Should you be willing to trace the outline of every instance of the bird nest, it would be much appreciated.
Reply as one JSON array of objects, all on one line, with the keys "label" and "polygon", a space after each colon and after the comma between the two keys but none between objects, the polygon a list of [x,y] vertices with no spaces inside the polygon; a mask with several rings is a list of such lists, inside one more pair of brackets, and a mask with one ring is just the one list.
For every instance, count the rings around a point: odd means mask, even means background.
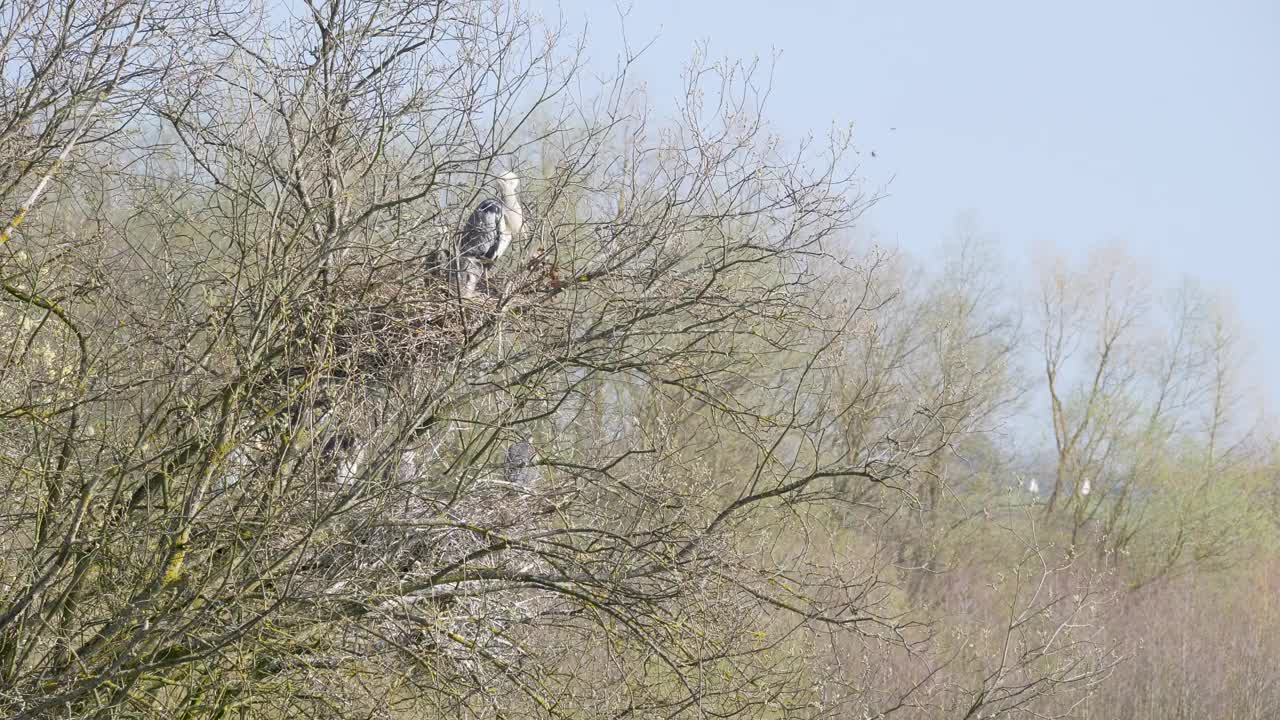
[{"label": "bird nest", "polygon": [[549,317],[546,288],[525,267],[501,273],[489,270],[473,297],[461,298],[455,281],[447,271],[413,273],[403,265],[363,274],[359,277],[344,276],[331,284],[324,293],[311,298],[301,314],[304,338],[332,338],[326,349],[328,365],[340,374],[363,376],[393,374],[424,365],[447,365],[490,334],[505,318],[520,318],[522,324],[537,323]]}]

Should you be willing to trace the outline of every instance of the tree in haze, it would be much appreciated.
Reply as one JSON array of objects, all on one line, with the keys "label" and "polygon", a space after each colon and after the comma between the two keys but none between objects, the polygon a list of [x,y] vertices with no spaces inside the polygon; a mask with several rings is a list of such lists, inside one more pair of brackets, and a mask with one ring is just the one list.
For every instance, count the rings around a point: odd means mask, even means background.
[{"label": "tree in haze", "polygon": [[1262,521],[1254,502],[1258,468],[1264,464],[1265,444],[1241,395],[1242,350],[1227,306],[1189,281],[1168,293],[1159,293],[1134,259],[1114,247],[1097,251],[1078,268],[1060,259],[1043,270],[1038,307],[1041,352],[1055,448],[1054,478],[1044,511],[1068,518],[1071,544],[1126,558],[1138,585],[1198,563],[1233,561]]}]

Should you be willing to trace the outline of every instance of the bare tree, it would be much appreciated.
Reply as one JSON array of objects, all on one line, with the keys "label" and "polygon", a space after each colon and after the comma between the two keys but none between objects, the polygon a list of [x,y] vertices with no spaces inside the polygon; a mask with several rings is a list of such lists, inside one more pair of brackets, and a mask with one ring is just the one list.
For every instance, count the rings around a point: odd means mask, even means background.
[{"label": "bare tree", "polygon": [[[762,704],[803,707],[809,681],[776,664],[785,641],[758,642],[766,618],[892,637],[894,624],[838,562],[798,575],[750,543],[774,505],[825,501],[810,489],[842,476],[877,482],[891,463],[853,463],[826,453],[811,405],[776,394],[742,402],[767,354],[804,347],[784,375],[796,393],[819,397],[821,359],[840,329],[799,337],[820,316],[818,270],[833,239],[856,219],[863,204],[841,155],[849,139],[789,149],[767,133],[759,112],[764,94],[754,67],[698,60],[675,125],[652,129],[621,78],[599,100],[570,94],[577,61],[514,6],[339,1],[301,6],[296,15],[204,12],[184,63],[144,85],[96,84],[81,93],[130,92],[108,142],[71,125],[58,157],[85,158],[86,178],[116,178],[77,208],[79,186],[48,168],[6,231],[6,338],[4,473],[3,707],[10,716],[478,716],[748,712]],[[551,176],[532,178],[528,242],[495,272],[485,303],[460,305],[428,260],[449,247],[485,179],[511,167],[525,175],[536,153],[554,157]],[[509,493],[500,480],[505,448],[532,429],[544,438],[537,503]],[[713,426],[755,452],[734,475],[712,475],[694,451]],[[559,439],[570,413],[601,415],[608,442],[569,444]],[[172,22],[139,5],[123,48],[138,46],[144,28],[167,40]],[[637,401],[654,408],[649,424],[621,423],[621,411]],[[21,4],[16,24],[64,10]],[[46,142],[34,142],[19,163],[38,168]],[[126,67],[124,50],[105,48],[104,67]],[[873,308],[846,306],[859,319]]]}]

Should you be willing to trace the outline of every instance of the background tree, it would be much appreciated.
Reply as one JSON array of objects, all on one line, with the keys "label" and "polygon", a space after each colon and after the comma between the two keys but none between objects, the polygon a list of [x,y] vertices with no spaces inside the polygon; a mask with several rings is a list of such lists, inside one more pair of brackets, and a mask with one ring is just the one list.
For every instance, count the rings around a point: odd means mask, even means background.
[{"label": "background tree", "polygon": [[1056,451],[1054,482],[1044,511],[1069,516],[1071,543],[1126,557],[1134,582],[1142,583],[1197,563],[1230,560],[1258,525],[1252,498],[1255,484],[1246,478],[1263,460],[1247,413],[1234,386],[1242,359],[1224,306],[1187,281],[1164,303],[1132,261],[1114,248],[1094,254],[1083,268],[1072,268],[1061,261],[1042,276],[1040,312],[1044,366]]}]

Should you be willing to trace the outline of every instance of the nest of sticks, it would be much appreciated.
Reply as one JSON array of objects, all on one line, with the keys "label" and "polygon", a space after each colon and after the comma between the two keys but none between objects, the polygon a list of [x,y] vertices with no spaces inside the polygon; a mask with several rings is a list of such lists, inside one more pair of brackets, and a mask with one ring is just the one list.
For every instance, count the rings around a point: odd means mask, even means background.
[{"label": "nest of sticks", "polygon": [[[461,298],[455,273],[434,266],[424,270],[421,263],[400,263],[358,273],[347,272],[309,300],[300,315],[303,338],[331,338],[324,348],[328,364],[337,372],[381,375],[401,372],[426,365],[445,365],[462,356],[504,319],[518,319],[525,327],[548,320],[553,312],[551,299],[559,288],[548,283],[540,266],[532,265],[502,270],[488,266],[473,297]],[[319,351],[321,345],[314,341],[309,343]]]}]

